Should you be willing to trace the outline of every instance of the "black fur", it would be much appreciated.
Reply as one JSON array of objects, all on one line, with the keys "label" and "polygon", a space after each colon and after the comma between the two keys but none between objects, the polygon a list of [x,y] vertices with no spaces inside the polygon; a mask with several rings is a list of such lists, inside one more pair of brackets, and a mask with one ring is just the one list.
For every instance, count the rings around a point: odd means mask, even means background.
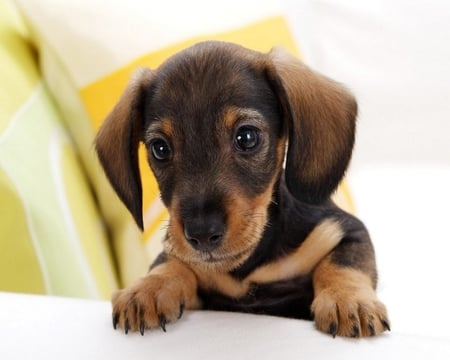
[{"label": "black fur", "polygon": [[[271,204],[269,211],[269,219],[263,235],[251,256],[242,265],[230,272],[233,277],[239,280],[243,279],[258,267],[276,260],[298,248],[318,223],[324,219],[334,219],[342,225],[347,234],[333,253],[333,260],[336,264],[368,272],[376,284],[376,272],[373,271],[374,267],[373,248],[366,229],[361,221],[339,208],[331,200],[319,206],[301,202],[292,196],[286,186],[284,178],[281,178],[274,194],[275,201]],[[311,274],[274,283],[259,285],[253,284],[249,292],[245,297],[237,299],[206,289],[198,288],[204,309],[247,312],[305,319],[311,319],[310,306],[314,297]],[[162,262],[165,257],[162,253],[152,267]],[[301,221],[291,221],[294,219],[301,219]]]},{"label": "black fur", "polygon": [[261,314],[311,320],[313,317],[310,310],[311,303],[313,299],[313,290],[311,276],[303,276],[288,280],[268,284],[252,285],[247,295],[238,299],[232,298],[210,290],[199,289],[199,293],[204,309]]},{"label": "black fur", "polygon": [[[286,104],[282,83],[249,61],[244,61],[226,48],[219,48],[214,51],[204,51],[200,57],[198,52],[189,50],[173,57],[160,68],[144,100],[144,115],[146,127],[163,119],[171,118],[176,140],[184,142],[174,145],[183,155],[169,166],[150,158],[150,164],[158,180],[164,203],[170,208],[175,191],[179,194],[181,207],[179,215],[186,222],[199,218],[207,219],[212,212],[222,214],[224,223],[227,205],[224,201],[223,189],[219,185],[223,179],[234,181],[249,199],[263,192],[276,172],[276,144],[288,131],[287,117],[292,122],[293,110]],[[297,150],[307,146],[291,144],[288,156],[291,176],[287,179],[280,173],[269,210],[269,219],[256,249],[244,263],[229,273],[236,279],[243,279],[258,267],[273,261],[297,249],[316,225],[325,219],[334,219],[341,223],[347,235],[332,257],[340,265],[364,270],[373,268],[373,252],[367,232],[360,221],[338,208],[329,200],[329,196],[345,170],[353,144],[354,136],[352,131],[349,136],[349,144],[342,160],[337,162],[329,171],[328,178],[319,180],[324,184],[324,190],[318,195],[319,184],[313,182],[314,191],[308,188],[298,189],[295,173],[302,173],[301,164],[309,160]],[[253,311],[297,317],[309,318],[309,309],[313,296],[310,275],[273,284],[254,287],[252,292],[238,301],[204,289],[199,289],[205,307],[211,309]],[[217,138],[219,122],[225,108],[231,106],[254,109],[261,113],[268,127],[268,138],[269,148],[263,158],[248,157],[248,161],[241,157],[224,168],[221,141],[230,141],[222,131]],[[219,73],[222,82],[216,82]],[[307,195],[292,196],[301,192]],[[303,138],[302,142],[312,141]]]},{"label": "black fur", "polygon": [[[228,275],[238,283],[262,266],[281,259],[297,250],[316,227],[326,220],[332,220],[344,235],[329,257],[333,270],[328,272],[327,263],[321,275],[335,272],[336,268],[358,270],[358,275],[345,273],[351,280],[369,282],[375,288],[377,279],[374,252],[368,232],[361,221],[337,207],[331,200],[332,194],[343,177],[351,156],[354,141],[357,107],[354,98],[340,85],[312,71],[294,58],[276,53],[262,54],[232,44],[207,42],[189,48],[170,58],[155,71],[148,70],[140,83],[131,85],[102,128],[97,139],[97,148],[108,178],[142,228],[141,187],[137,158],[138,142],[142,141],[147,146],[148,160],[159,186],[162,200],[172,215],[166,240],[169,253],[162,252],[150,269],[171,261],[191,275],[201,277],[202,272],[228,271]],[[316,268],[309,273],[270,283],[252,284],[243,297],[235,298],[195,284],[204,309],[239,311],[311,319],[311,304],[318,294],[314,294]],[[254,150],[240,151],[235,145],[237,129],[250,125],[255,129],[259,144]],[[153,153],[155,141],[166,143],[169,156],[162,161]],[[321,330],[347,335],[345,326],[340,327],[332,320],[331,325],[326,321],[320,324]],[[110,144],[116,133],[125,139],[115,147]],[[208,261],[228,261],[227,268],[211,265]],[[214,259],[215,255],[223,257],[228,250],[231,260]],[[117,300],[124,315],[128,303]],[[335,292],[340,285],[323,282]],[[201,263],[197,269],[186,269],[189,265]],[[235,260],[241,253],[248,257]],[[286,155],[286,168],[281,167]],[[385,310],[380,310],[383,322]],[[328,254],[319,253],[323,260]],[[211,242],[202,246],[201,241]]]}]

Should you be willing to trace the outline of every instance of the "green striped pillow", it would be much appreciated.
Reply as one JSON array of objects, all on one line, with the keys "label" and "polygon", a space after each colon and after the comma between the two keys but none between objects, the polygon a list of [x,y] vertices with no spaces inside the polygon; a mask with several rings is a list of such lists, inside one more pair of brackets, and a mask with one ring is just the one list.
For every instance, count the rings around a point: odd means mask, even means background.
[{"label": "green striped pillow", "polygon": [[15,10],[9,1],[0,1],[0,116],[0,291],[22,292],[93,298],[109,298],[110,293],[118,286],[109,244],[93,197],[72,143],[37,68],[35,54],[27,41],[28,35]]}]

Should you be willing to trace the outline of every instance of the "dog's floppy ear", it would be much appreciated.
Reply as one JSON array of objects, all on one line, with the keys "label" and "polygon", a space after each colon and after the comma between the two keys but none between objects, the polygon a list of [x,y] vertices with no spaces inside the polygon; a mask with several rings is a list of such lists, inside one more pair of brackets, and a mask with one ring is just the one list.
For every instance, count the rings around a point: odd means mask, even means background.
[{"label": "dog's floppy ear", "polygon": [[300,200],[313,204],[319,204],[329,198],[343,177],[351,157],[354,142],[357,107],[355,99],[343,86],[311,70],[299,60],[280,48],[275,48],[268,54],[269,58],[268,76],[278,95],[283,111],[289,133],[285,175],[288,188],[293,195]]},{"label": "dog's floppy ear", "polygon": [[96,148],[100,161],[109,180],[115,190],[134,218],[138,226],[143,230],[142,206],[142,188],[138,160],[138,147],[142,138],[143,124],[142,104],[146,87],[150,84],[154,73],[148,69],[139,69],[133,76],[121,97],[100,128],[95,141]]}]

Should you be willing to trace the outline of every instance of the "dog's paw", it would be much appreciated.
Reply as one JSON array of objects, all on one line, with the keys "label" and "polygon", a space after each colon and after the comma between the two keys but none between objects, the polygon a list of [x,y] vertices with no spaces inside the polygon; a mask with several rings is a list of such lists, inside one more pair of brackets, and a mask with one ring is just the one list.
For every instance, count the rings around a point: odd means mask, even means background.
[{"label": "dog's paw", "polygon": [[390,326],[385,306],[377,298],[374,290],[370,289],[353,289],[355,288],[344,289],[336,287],[332,289],[325,289],[318,293],[313,302],[311,308],[313,313],[316,326],[319,330],[331,334],[334,338],[336,335],[350,337],[363,337],[376,335],[390,329]]},{"label": "dog's paw", "polygon": [[113,325],[115,329],[118,327],[123,328],[126,334],[130,331],[138,331],[143,335],[145,330],[159,327],[166,332],[166,324],[177,320],[182,316],[185,306],[192,308],[194,295],[186,282],[181,279],[163,275],[148,275],[133,285],[123,290],[118,291],[114,293],[112,298],[113,312]]}]

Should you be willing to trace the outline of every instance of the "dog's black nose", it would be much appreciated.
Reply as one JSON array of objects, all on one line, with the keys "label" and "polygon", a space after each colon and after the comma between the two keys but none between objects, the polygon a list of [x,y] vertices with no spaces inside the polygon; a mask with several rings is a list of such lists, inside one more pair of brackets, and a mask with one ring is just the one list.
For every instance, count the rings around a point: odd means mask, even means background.
[{"label": "dog's black nose", "polygon": [[184,222],[184,233],[187,240],[192,247],[197,250],[210,252],[218,247],[222,242],[225,232],[225,224],[218,216],[206,216],[201,218],[189,220]]}]

